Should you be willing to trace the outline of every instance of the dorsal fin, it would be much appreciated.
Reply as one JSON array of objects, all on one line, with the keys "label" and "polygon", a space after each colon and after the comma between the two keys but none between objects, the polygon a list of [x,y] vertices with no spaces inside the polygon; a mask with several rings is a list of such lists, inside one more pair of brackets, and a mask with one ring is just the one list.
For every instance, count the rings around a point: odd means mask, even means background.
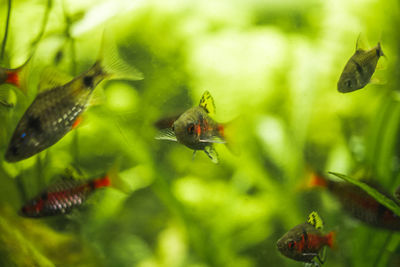
[{"label": "dorsal fin", "polygon": [[215,110],[216,110],[215,106],[214,101],[209,91],[205,91],[202,96],[200,101],[199,106],[203,108],[205,111],[211,115],[215,114]]},{"label": "dorsal fin", "polygon": [[361,33],[359,33],[356,43],[356,51],[365,51],[367,50],[369,46],[364,35]]},{"label": "dorsal fin", "polygon": [[309,214],[307,222],[311,225],[315,227],[313,228],[319,229],[323,229],[323,221],[320,216],[319,216],[317,212],[314,211]]},{"label": "dorsal fin", "polygon": [[38,88],[38,92],[40,92],[55,88],[56,87],[62,86],[66,84],[68,82],[72,80],[72,77],[69,75],[59,71],[59,70],[50,67],[46,67],[43,71],[41,75],[39,84]]}]

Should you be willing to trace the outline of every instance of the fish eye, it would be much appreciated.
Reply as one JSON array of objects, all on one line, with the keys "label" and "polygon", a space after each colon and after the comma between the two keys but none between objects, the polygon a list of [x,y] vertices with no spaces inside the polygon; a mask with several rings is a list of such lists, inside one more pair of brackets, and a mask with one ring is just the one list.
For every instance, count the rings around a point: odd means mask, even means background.
[{"label": "fish eye", "polygon": [[189,125],[187,129],[189,134],[192,135],[194,132],[194,128],[195,128],[193,123],[189,124]]},{"label": "fish eye", "polygon": [[345,82],[345,86],[351,88],[352,87],[352,83],[351,80],[346,80]]},{"label": "fish eye", "polygon": [[288,248],[292,250],[295,246],[296,242],[292,240],[293,241],[288,242]]}]

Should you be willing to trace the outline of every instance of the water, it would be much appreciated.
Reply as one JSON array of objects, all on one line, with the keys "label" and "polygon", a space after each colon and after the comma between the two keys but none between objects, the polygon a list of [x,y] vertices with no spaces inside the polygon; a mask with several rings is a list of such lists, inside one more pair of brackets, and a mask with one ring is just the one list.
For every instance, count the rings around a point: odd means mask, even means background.
[{"label": "water", "polygon": [[[397,1],[268,1],[84,1],[52,1],[47,24],[43,24],[48,4],[28,1],[13,1],[8,38],[1,66],[15,67],[23,63],[33,50],[36,38],[40,39],[32,63],[29,93],[27,97],[10,87],[2,87],[0,96],[16,105],[11,109],[0,106],[0,182],[0,262],[2,266],[49,266],[54,265],[81,266],[299,266],[303,264],[286,258],[277,251],[276,241],[291,228],[305,221],[311,211],[317,211],[324,220],[326,232],[333,230],[337,232],[337,245],[334,250],[328,249],[325,266],[399,266],[400,238],[398,233],[370,227],[345,213],[336,198],[325,190],[306,190],[302,188],[312,170],[340,172],[359,178],[371,178],[391,194],[399,184],[399,159],[398,146],[400,105],[398,92],[399,78],[397,63],[400,40],[397,31],[399,8]],[[44,152],[18,163],[5,163],[4,153],[16,124],[35,96],[42,71],[50,66],[74,76],[88,69],[98,57],[104,24],[113,30],[123,59],[143,72],[145,78],[140,81],[104,81],[95,91],[95,103],[84,113],[81,125]],[[221,162],[216,165],[203,153],[198,152],[193,160],[191,150],[183,145],[154,139],[157,132],[153,124],[161,118],[176,115],[197,104],[205,89],[211,92],[216,104],[216,121],[232,122],[239,153],[233,153],[223,145],[215,145]],[[40,219],[29,219],[18,216],[18,211],[25,202],[39,193],[70,166],[80,170],[86,179],[98,177],[117,166],[128,192],[112,188],[98,190],[79,208],[67,215]],[[381,81],[349,94],[337,93],[336,84],[345,64],[354,52],[357,38],[361,32],[370,48],[380,41],[386,57],[374,75]],[[4,36],[7,1],[0,0],[0,36]]]}]

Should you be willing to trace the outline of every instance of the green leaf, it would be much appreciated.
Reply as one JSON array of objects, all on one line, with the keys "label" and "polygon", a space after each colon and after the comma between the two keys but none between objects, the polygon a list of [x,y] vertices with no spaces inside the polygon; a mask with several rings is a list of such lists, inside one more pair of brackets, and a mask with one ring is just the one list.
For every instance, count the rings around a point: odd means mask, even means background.
[{"label": "green leaf", "polygon": [[380,203],[385,206],[392,211],[398,216],[400,216],[400,206],[395,203],[397,202],[395,202],[378,191],[377,190],[362,182],[349,177],[343,174],[341,174],[333,172],[329,172],[329,173],[338,177],[361,188],[362,189]]}]

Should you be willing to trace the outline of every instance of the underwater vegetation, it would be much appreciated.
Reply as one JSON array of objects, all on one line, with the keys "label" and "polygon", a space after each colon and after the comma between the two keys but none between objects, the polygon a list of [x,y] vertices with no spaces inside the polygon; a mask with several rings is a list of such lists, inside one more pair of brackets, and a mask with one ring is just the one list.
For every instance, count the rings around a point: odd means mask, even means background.
[{"label": "underwater vegetation", "polygon": [[0,266],[346,266],[400,266],[400,208],[399,204],[400,168],[400,75],[398,66],[400,9],[398,1],[290,0],[286,1],[236,0],[209,1],[51,0],[0,0]]}]

